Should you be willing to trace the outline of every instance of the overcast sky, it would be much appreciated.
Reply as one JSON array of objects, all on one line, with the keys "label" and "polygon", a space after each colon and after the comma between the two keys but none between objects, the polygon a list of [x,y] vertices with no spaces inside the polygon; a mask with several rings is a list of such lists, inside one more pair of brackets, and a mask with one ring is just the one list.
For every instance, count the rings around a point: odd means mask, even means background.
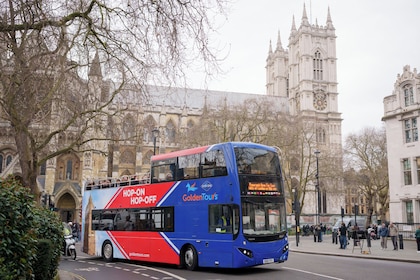
[{"label": "overcast sky", "polygon": [[295,18],[296,27],[300,27],[304,2],[309,20],[314,24],[317,19],[319,25],[325,25],[329,6],[337,38],[337,50],[338,102],[343,121],[342,127],[343,137],[353,132],[358,133],[365,126],[381,127],[382,123],[384,97],[391,94],[398,74],[402,72],[404,65],[409,65],[420,72],[420,1],[416,0],[310,0],[236,0],[228,14],[228,19],[220,29],[217,39],[225,51],[229,50],[229,55],[221,64],[222,69],[228,73],[204,85],[201,79],[194,78],[193,86],[197,88],[206,88],[215,90],[265,94],[266,73],[265,68],[270,39],[275,50],[279,30],[283,47],[287,48],[293,14]]}]

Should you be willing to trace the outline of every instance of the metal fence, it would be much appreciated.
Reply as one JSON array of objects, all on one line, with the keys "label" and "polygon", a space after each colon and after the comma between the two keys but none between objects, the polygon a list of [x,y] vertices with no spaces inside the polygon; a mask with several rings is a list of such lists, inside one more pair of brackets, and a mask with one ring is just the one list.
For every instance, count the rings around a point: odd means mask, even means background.
[{"label": "metal fence", "polygon": [[403,223],[393,223],[398,227],[399,233],[400,234],[402,234],[404,239],[410,239],[414,240],[415,239],[414,234],[416,230],[420,225],[420,223],[409,223],[411,224]]}]

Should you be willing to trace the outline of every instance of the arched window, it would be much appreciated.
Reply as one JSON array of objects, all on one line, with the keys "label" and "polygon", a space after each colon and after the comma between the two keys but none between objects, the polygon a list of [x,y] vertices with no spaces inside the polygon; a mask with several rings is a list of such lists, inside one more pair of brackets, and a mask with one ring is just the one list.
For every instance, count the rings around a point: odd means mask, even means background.
[{"label": "arched window", "polygon": [[125,164],[134,164],[135,162],[135,156],[133,152],[128,150],[126,150],[121,154],[120,159],[120,163]]},{"label": "arched window", "polygon": [[175,127],[171,119],[171,121],[168,122],[166,126],[166,139],[167,143],[175,143],[175,138],[176,134]]},{"label": "arched window", "polygon": [[72,160],[67,160],[66,173],[66,179],[68,180],[72,179],[73,171],[73,164]]},{"label": "arched window", "polygon": [[317,128],[316,133],[316,139],[317,143],[325,143],[326,141],[326,134],[324,129],[322,128]]},{"label": "arched window", "polygon": [[10,155],[9,154],[6,158],[6,167],[10,164],[12,160],[12,156]]},{"label": "arched window", "polygon": [[131,115],[128,115],[124,118],[123,123],[123,130],[124,140],[133,140],[135,139],[131,139],[135,136],[136,127],[134,119]]},{"label": "arched window", "polygon": [[152,116],[148,116],[144,122],[143,139],[144,142],[153,142],[153,132],[152,132],[157,126],[155,121]]},{"label": "arched window", "polygon": [[4,158],[3,155],[0,154],[0,173],[2,173],[3,169],[3,162]]},{"label": "arched window", "polygon": [[321,57],[321,53],[318,51],[316,51],[314,55],[313,62],[313,79],[316,80],[323,80],[323,61]]},{"label": "arched window", "polygon": [[413,87],[411,85],[407,85],[403,87],[404,97],[404,103],[406,107],[411,105],[414,104],[414,98]]}]

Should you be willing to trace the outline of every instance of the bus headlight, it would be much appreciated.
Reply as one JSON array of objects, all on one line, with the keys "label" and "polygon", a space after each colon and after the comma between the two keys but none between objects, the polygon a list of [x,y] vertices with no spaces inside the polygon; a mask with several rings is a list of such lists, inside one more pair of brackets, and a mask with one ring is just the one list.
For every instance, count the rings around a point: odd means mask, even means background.
[{"label": "bus headlight", "polygon": [[287,252],[289,249],[289,244],[287,243],[283,248],[283,253]]},{"label": "bus headlight", "polygon": [[244,255],[250,258],[254,257],[253,256],[253,254],[251,250],[246,249],[242,248],[238,248],[239,251]]}]

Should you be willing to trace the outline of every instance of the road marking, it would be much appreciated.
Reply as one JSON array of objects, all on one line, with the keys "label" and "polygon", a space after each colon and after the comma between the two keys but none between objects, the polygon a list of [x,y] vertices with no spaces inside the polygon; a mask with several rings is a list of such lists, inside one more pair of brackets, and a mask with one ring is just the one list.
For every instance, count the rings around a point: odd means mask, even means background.
[{"label": "road marking", "polygon": [[[162,270],[150,267],[145,267],[140,265],[132,264],[128,264],[126,265],[133,266],[139,268],[143,268],[147,270],[152,270],[160,273],[165,274],[176,279],[181,280],[186,280],[186,279],[182,277],[175,274],[173,274],[169,272]],[[168,278],[163,278],[166,279]]]},{"label": "road marking", "polygon": [[289,267],[282,267],[285,269],[291,270],[304,273],[325,278],[329,279],[338,280],[343,280],[345,279],[335,277],[322,274],[314,273],[312,272],[299,269],[297,269]]}]

